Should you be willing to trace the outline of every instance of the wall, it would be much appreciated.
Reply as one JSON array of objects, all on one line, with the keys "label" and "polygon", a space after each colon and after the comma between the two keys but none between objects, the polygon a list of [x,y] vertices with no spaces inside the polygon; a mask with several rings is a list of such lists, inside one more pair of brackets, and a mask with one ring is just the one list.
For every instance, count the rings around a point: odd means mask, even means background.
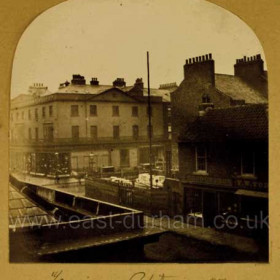
[{"label": "wall", "polygon": [[[113,126],[120,126],[120,137],[132,137],[132,125],[139,125],[139,136],[147,136],[147,129],[148,119],[146,111],[146,104],[140,103],[127,103],[89,102],[86,104],[82,102],[59,102],[59,113],[58,117],[59,121],[58,132],[59,130],[58,138],[71,138],[71,126],[76,125],[80,125],[80,137],[90,137],[90,126],[97,126],[98,132],[98,137],[113,137]],[[154,135],[159,136],[164,135],[163,127],[162,104],[153,104],[153,113],[152,122]],[[70,113],[71,105],[79,105],[79,117],[71,117]],[[97,105],[97,116],[90,116],[90,105]],[[119,106],[119,116],[112,116],[112,105]],[[132,106],[138,105],[138,117],[132,116]],[[87,115],[86,113],[85,106],[87,106]],[[105,119],[107,123],[103,123]]]},{"label": "wall", "polygon": [[[256,177],[261,181],[267,182],[268,178],[268,147],[266,141],[257,143],[251,142],[222,143],[206,143],[207,151],[207,172],[209,177],[226,178],[232,178],[233,174],[240,175],[241,173],[241,149],[245,150],[251,148],[255,151],[255,165]],[[179,174],[180,178],[184,178],[187,175],[192,175],[196,170],[195,148],[195,144],[185,143],[179,143],[179,156],[180,170]]]},{"label": "wall", "polygon": [[85,184],[85,195],[89,197],[113,203],[118,204],[122,203],[127,206],[144,211],[145,213],[158,215],[161,214],[167,214],[169,207],[169,202],[168,191],[164,190],[154,190],[135,188],[123,188],[124,193],[126,191],[131,192],[130,199],[126,204],[121,197],[121,193],[122,188],[115,184],[109,183],[102,180],[96,179],[86,179]]}]

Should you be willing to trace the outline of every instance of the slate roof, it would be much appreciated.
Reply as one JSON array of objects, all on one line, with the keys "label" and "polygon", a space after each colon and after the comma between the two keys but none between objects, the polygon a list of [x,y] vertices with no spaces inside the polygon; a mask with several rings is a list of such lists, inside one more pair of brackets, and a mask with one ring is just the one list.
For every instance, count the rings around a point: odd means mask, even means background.
[{"label": "slate roof", "polygon": [[[163,101],[165,102],[169,102],[171,101],[170,97],[170,93],[173,91],[169,89],[152,89],[151,87],[150,92],[151,96],[155,96],[162,97]],[[144,96],[148,96],[148,89],[146,88],[144,88]]]},{"label": "slate roof", "polygon": [[69,84],[68,86],[59,88],[56,92],[57,93],[69,93],[88,94],[96,94],[96,95],[101,93],[112,88],[114,88],[114,86],[110,85],[95,85],[97,86],[91,85],[83,85]]},{"label": "slate roof", "polygon": [[190,124],[188,124],[184,132],[179,136],[179,142],[220,142],[230,140],[264,140],[268,139],[268,109],[266,104],[254,104],[252,105],[247,105],[218,109],[211,109],[206,112],[204,116],[198,117],[197,120]]},{"label": "slate roof", "polygon": [[215,86],[217,90],[221,92],[235,100],[245,100],[246,103],[250,104],[263,103],[267,103],[267,100],[261,92],[253,88],[240,78],[236,76],[221,74],[215,74]]},{"label": "slate roof", "polygon": [[15,229],[16,228],[26,226],[47,224],[56,222],[56,219],[41,208],[32,201],[23,195],[14,188],[10,186],[9,189],[9,226]]}]

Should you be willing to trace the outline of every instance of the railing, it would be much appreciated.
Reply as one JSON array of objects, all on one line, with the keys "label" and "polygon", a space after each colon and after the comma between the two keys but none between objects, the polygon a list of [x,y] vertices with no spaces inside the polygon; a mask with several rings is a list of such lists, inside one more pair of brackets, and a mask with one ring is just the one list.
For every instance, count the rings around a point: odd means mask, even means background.
[{"label": "railing", "polygon": [[260,181],[256,178],[247,178],[239,176],[235,176],[231,178],[224,178],[214,177],[203,175],[187,175],[181,180],[186,183],[199,185],[206,186],[221,187],[226,188],[247,189],[259,191],[267,191],[268,189],[268,182],[262,181]]},{"label": "railing", "polygon": [[[11,144],[14,145],[50,145],[67,144],[71,145],[75,144],[79,145],[90,144],[94,144],[117,143],[133,143],[148,142],[149,140],[147,136],[132,137],[130,136],[120,136],[122,137],[115,138],[111,137],[85,138],[64,138],[42,139],[19,139],[11,140]],[[152,137],[152,141],[168,141],[168,138],[164,136],[160,135],[161,136],[154,136]]]}]

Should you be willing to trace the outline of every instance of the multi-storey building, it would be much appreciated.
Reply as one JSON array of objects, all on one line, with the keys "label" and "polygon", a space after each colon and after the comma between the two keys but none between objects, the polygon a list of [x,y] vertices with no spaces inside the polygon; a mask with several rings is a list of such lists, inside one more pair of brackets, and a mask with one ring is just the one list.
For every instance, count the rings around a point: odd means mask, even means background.
[{"label": "multi-storey building", "polygon": [[[71,170],[81,171],[90,169],[95,171],[105,166],[112,166],[116,169],[129,168],[133,169],[143,163],[149,162],[148,112],[147,91],[143,84],[142,79],[137,79],[133,86],[127,86],[123,78],[116,79],[112,85],[99,85],[97,78],[93,78],[87,85],[84,76],[74,74],[70,84],[68,81],[60,85],[59,89],[54,93],[49,92],[42,84],[36,84],[30,88],[29,94],[20,95],[11,101],[11,169],[24,170],[28,173],[42,175],[69,174]],[[159,89],[151,89],[152,148],[154,164],[159,163],[166,166],[166,152],[168,152],[169,135],[168,122],[170,125],[170,87],[175,85],[166,85]]]},{"label": "multi-storey building", "polygon": [[188,59],[184,67],[184,79],[176,90],[171,93],[172,125],[172,164],[174,169],[178,169],[178,153],[177,140],[178,136],[185,128],[186,124],[195,120],[199,113],[205,106],[209,107],[209,102],[216,108],[225,108],[243,104],[252,104],[267,103],[268,98],[267,73],[264,69],[264,62],[259,55],[237,59],[234,68],[234,75],[220,74],[215,73],[215,62],[210,54]]},{"label": "multi-storey building", "polygon": [[171,200],[171,213],[192,217],[197,216],[202,217],[206,226],[213,226],[216,217],[220,215],[234,215],[243,221],[255,218],[259,221],[261,215],[266,216],[268,211],[268,130],[267,85],[266,73],[263,68],[263,62],[259,55],[249,58],[237,59],[235,66],[235,76],[214,73],[214,62],[210,54],[203,57],[187,60],[185,67],[185,79],[175,92],[171,94],[171,98],[173,137],[174,144],[178,150],[178,163],[179,168],[178,179],[171,179],[166,183],[170,186]]},{"label": "multi-storey building", "polygon": [[217,215],[233,215],[247,223],[249,218],[253,223],[257,220],[265,219],[268,213],[268,112],[267,104],[252,104],[248,105],[235,106],[230,108],[210,109],[188,126],[183,134],[178,138],[179,150],[179,175],[181,186],[182,210],[186,215],[195,214],[201,214],[206,226],[210,225],[223,226],[219,224],[227,218]]}]

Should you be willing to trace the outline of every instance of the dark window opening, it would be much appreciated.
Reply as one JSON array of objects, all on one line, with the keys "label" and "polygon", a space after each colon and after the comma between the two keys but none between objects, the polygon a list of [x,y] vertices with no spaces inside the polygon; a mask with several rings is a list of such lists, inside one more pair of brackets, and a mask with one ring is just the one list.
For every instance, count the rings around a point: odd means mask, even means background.
[{"label": "dark window opening", "polygon": [[79,116],[79,109],[78,105],[71,105],[71,115],[72,117]]}]

